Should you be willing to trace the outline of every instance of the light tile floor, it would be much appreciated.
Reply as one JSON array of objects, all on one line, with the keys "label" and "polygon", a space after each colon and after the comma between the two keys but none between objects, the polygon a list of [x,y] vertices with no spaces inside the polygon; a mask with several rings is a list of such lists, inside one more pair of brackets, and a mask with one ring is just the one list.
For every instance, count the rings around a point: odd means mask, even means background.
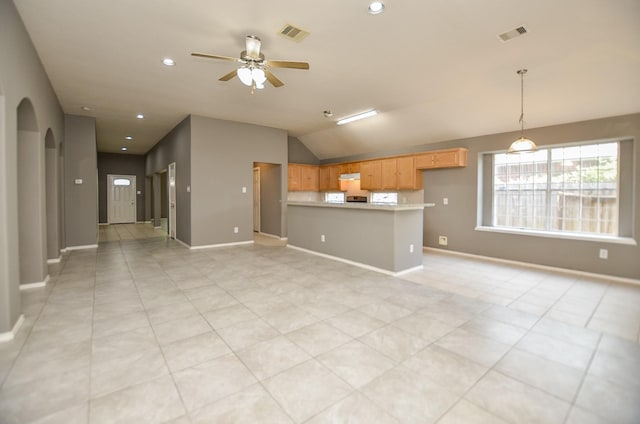
[{"label": "light tile floor", "polygon": [[640,287],[429,252],[424,255],[425,269],[398,279],[279,246],[272,240],[257,239],[254,245],[193,251],[163,237],[147,238],[155,231],[140,225],[104,228],[105,239],[97,249],[67,253],[61,264],[50,267],[51,283],[45,288],[22,292],[25,322],[14,341],[0,345],[0,423],[7,423],[466,423],[640,423]]}]

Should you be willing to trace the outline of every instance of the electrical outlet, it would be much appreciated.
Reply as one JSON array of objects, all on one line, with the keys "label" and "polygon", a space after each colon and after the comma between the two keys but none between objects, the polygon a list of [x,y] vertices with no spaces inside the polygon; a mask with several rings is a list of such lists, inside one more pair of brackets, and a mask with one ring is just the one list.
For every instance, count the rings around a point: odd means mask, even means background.
[{"label": "electrical outlet", "polygon": [[242,193],[247,193],[247,187],[242,187]]},{"label": "electrical outlet", "polygon": [[239,231],[239,227],[234,227],[234,233],[236,233],[236,235]]},{"label": "electrical outlet", "polygon": [[608,259],[608,249],[600,249],[599,252],[599,258],[602,259]]},{"label": "electrical outlet", "polygon": [[325,242],[326,241],[325,236],[323,233],[320,238],[321,242]]},{"label": "electrical outlet", "polygon": [[409,253],[413,253],[414,251],[414,246],[415,245],[411,244],[409,246]]},{"label": "electrical outlet", "polygon": [[447,246],[448,242],[448,240],[447,236],[439,236],[439,241],[438,239],[439,245]]},{"label": "electrical outlet", "polygon": [[443,205],[448,205],[449,203],[448,198],[444,197],[446,198],[443,198]]}]

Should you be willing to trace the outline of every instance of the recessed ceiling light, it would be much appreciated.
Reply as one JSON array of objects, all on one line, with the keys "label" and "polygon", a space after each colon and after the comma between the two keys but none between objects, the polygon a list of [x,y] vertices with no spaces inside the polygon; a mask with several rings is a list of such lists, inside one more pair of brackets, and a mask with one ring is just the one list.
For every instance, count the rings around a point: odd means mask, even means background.
[{"label": "recessed ceiling light", "polygon": [[337,125],[341,125],[349,123],[355,121],[377,115],[377,110],[370,110],[365,112],[364,112],[344,118],[337,121]]},{"label": "recessed ceiling light", "polygon": [[164,58],[162,61],[162,63],[166,66],[175,66],[175,64],[176,64],[174,60],[170,58]]},{"label": "recessed ceiling light", "polygon": [[127,147],[124,146],[119,149],[122,151],[127,151],[128,150]]},{"label": "recessed ceiling light", "polygon": [[87,106],[83,106],[80,108],[84,111],[90,111],[91,109],[91,108]]},{"label": "recessed ceiling light", "polygon": [[125,136],[125,139],[127,140],[131,140],[134,138],[131,136]]},{"label": "recessed ceiling light", "polygon": [[142,114],[137,114],[136,117],[138,119],[144,119],[144,115]]},{"label": "recessed ceiling light", "polygon": [[384,9],[384,3],[381,1],[375,1],[371,2],[368,8],[368,10],[370,14],[377,14],[381,13]]}]

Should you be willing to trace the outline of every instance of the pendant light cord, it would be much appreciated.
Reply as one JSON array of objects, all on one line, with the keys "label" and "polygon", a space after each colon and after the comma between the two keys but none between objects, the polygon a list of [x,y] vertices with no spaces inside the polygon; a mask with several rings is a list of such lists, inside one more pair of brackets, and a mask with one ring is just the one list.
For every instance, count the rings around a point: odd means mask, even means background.
[{"label": "pendant light cord", "polygon": [[523,139],[524,135],[524,82],[524,75],[527,71],[526,69],[522,69],[517,71],[518,75],[519,73],[521,77],[521,114],[519,120],[521,124],[521,136]]}]

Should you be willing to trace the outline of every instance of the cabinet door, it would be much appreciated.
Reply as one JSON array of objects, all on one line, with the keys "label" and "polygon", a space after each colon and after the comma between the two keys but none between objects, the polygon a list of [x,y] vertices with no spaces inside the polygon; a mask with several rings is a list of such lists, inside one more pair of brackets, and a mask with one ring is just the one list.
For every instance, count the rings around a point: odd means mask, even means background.
[{"label": "cabinet door", "polygon": [[422,188],[422,181],[421,172],[416,169],[414,157],[402,157],[397,159],[397,189],[418,189]]},{"label": "cabinet door", "polygon": [[360,162],[357,162],[353,163],[349,163],[348,166],[348,172],[351,173],[359,173],[360,171]]},{"label": "cabinet door", "polygon": [[301,191],[301,166],[294,164],[288,164],[288,191]]},{"label": "cabinet door", "polygon": [[385,159],[380,161],[381,163],[381,189],[396,189],[398,184],[397,173],[397,159]]},{"label": "cabinet door", "polygon": [[360,184],[362,190],[380,190],[382,181],[381,180],[381,161],[377,160],[378,161],[371,161],[361,162],[360,167],[361,180]]},{"label": "cabinet door", "polygon": [[436,159],[436,167],[440,168],[466,166],[467,164],[466,149],[455,149],[457,150],[438,152]]},{"label": "cabinet door", "polygon": [[337,166],[333,166],[329,167],[329,190],[340,190],[340,182],[339,178],[341,173],[340,166],[336,165]]},{"label": "cabinet door", "polygon": [[331,184],[330,178],[331,180],[330,169],[332,168],[325,166],[319,168],[319,190],[322,191],[326,191],[331,190]]},{"label": "cabinet door", "polygon": [[302,175],[301,190],[304,191],[319,191],[319,167],[315,166],[303,166],[301,171]]},{"label": "cabinet door", "polygon": [[434,168],[435,164],[436,154],[434,153],[426,153],[420,154],[415,156],[415,165],[416,169],[427,169]]}]

